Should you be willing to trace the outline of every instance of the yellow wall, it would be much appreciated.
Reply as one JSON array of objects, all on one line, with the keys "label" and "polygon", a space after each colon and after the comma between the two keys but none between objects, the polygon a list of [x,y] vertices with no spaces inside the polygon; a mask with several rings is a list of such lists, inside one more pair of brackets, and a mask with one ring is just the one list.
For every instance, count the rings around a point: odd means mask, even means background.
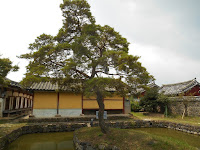
[{"label": "yellow wall", "polygon": [[105,109],[123,109],[123,97],[115,96],[113,97],[108,98],[108,97],[104,99]]},{"label": "yellow wall", "polygon": [[93,96],[88,98],[88,97],[83,96],[83,99],[87,99],[85,100],[91,99],[91,100],[95,99],[96,101],[96,97]]},{"label": "yellow wall", "polygon": [[[105,109],[123,109],[123,97],[120,97],[116,96],[114,97],[108,97],[104,99]],[[85,100],[83,102],[83,109],[96,109],[100,108],[98,106],[98,104],[96,100],[89,100],[89,98],[85,98]],[[92,97],[91,99],[93,99]]]},{"label": "yellow wall", "polygon": [[83,109],[98,109],[98,107],[99,109],[98,104],[96,100],[84,100],[83,103]]},{"label": "yellow wall", "polygon": [[[35,92],[34,95],[34,109],[57,109],[57,95],[55,92],[49,93],[51,92]],[[60,93],[59,96],[59,109],[81,109],[82,107],[82,95],[80,94],[77,95],[69,93]],[[119,97],[115,96],[115,97],[104,98],[105,109],[123,109],[123,97]],[[99,109],[98,104],[96,100],[94,100],[94,97],[90,98],[91,99],[84,97],[83,104],[83,109]]]},{"label": "yellow wall", "polygon": [[123,109],[123,100],[105,100],[104,102],[105,106],[105,109]]},{"label": "yellow wall", "polygon": [[67,93],[60,93],[59,98],[59,108],[62,109],[78,109],[76,108],[81,109],[82,107],[82,95],[78,94],[80,95],[78,95]]},{"label": "yellow wall", "polygon": [[107,97],[103,100],[109,99],[108,100],[110,99],[117,100],[123,100],[123,97],[115,96],[111,97]]},{"label": "yellow wall", "polygon": [[36,109],[56,109],[57,107],[57,95],[54,91],[54,93],[46,92],[34,92],[34,103],[33,108]]}]

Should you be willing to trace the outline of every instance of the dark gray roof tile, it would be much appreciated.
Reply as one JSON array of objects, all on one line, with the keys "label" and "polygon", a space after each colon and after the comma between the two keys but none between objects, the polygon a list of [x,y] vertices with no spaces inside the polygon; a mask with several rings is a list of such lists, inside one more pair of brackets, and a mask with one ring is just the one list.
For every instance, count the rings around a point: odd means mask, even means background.
[{"label": "dark gray roof tile", "polygon": [[38,83],[36,82],[31,85],[30,89],[35,90],[40,90],[55,91],[56,90],[56,86],[54,85],[49,81],[50,82],[40,82]]},{"label": "dark gray roof tile", "polygon": [[[38,82],[40,83],[35,82],[31,85],[29,89],[32,90],[37,90],[41,91],[39,90],[46,91],[53,91],[58,90],[58,83],[57,85],[56,83],[54,84],[49,81],[50,82]],[[70,91],[74,88],[79,86],[80,88],[81,83],[72,83],[74,84],[70,84],[70,86],[66,87],[68,86],[63,86],[59,88],[61,90],[66,91]]]},{"label": "dark gray roof tile", "polygon": [[194,87],[194,86],[199,85],[200,85],[199,82],[196,81],[196,77],[195,79],[184,82],[172,84],[163,85],[159,90],[159,93],[162,93],[166,95],[175,95],[180,94],[186,92]]}]

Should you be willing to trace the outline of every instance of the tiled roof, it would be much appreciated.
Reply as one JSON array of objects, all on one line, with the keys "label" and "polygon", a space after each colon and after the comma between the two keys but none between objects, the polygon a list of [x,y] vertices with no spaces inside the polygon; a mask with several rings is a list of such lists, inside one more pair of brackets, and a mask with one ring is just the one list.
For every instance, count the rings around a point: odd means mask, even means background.
[{"label": "tiled roof", "polygon": [[20,83],[17,82],[9,79],[7,78],[4,79],[8,81],[9,81],[9,85],[8,86],[20,88],[22,88],[22,85],[21,87]]},{"label": "tiled roof", "polygon": [[54,83],[54,84],[49,81],[47,82],[42,82],[36,83],[38,82],[33,83],[30,87],[29,90],[45,91],[54,91],[58,90],[67,91],[73,91],[75,89],[80,88],[81,84],[82,83],[72,83],[67,86],[61,86],[59,87],[57,83]]},{"label": "tiled roof", "polygon": [[50,82],[42,82],[36,83],[38,82],[33,83],[29,89],[34,90],[43,90],[50,91],[54,91],[58,89],[58,85],[57,84],[53,84],[49,81]]},{"label": "tiled roof", "polygon": [[160,88],[159,93],[162,93],[166,95],[175,95],[180,94],[186,92],[194,87],[194,86],[199,85],[200,85],[199,82],[196,81],[196,77],[195,79],[188,81],[174,84],[170,84],[164,85]]},{"label": "tiled roof", "polygon": [[[42,82],[36,83],[38,82],[33,83],[30,87],[29,90],[45,91],[54,91],[60,89],[58,90],[67,91],[71,91],[76,88],[77,89],[78,87],[81,91],[82,84],[80,83],[71,83],[70,86],[63,86],[59,88],[58,89],[58,84],[54,83],[56,84],[54,84],[49,81],[50,82]],[[106,88],[107,91],[117,91],[113,88]]]},{"label": "tiled roof", "polygon": [[18,82],[12,81],[10,79],[10,85],[15,87],[22,88],[22,87]]}]

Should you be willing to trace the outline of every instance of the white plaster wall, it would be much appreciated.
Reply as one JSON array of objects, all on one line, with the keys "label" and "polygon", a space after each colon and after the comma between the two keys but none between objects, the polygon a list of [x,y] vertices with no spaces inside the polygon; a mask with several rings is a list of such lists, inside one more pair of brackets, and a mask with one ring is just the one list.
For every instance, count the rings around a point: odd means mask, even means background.
[{"label": "white plaster wall", "polygon": [[81,113],[82,115],[82,109],[59,109],[59,114],[63,117],[71,117],[74,116],[72,117],[80,116]]},{"label": "white plaster wall", "polygon": [[[42,118],[47,117],[55,117],[56,114],[57,116],[57,109],[33,109],[33,115],[36,117],[40,118],[44,117]],[[80,116],[81,113],[82,115],[82,109],[59,109],[59,115],[61,115],[63,117],[71,117]]]},{"label": "white plaster wall", "polygon": [[55,116],[57,113],[57,109],[33,109],[33,115],[36,117],[55,117]]}]

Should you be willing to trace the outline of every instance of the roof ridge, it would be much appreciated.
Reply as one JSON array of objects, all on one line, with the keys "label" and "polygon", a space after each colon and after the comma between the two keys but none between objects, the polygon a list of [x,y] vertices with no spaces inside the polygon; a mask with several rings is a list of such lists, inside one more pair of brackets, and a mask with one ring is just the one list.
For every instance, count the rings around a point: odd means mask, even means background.
[{"label": "roof ridge", "polygon": [[192,82],[196,80],[197,79],[193,79],[191,80],[182,82],[170,84],[163,84],[162,87],[165,86],[169,86],[182,84],[189,82]]},{"label": "roof ridge", "polygon": [[183,82],[173,84],[163,85],[160,89],[159,91],[160,93],[163,92],[166,94],[170,95],[182,93],[192,88],[198,84],[199,86],[200,84],[196,79],[195,77],[195,79]]},{"label": "roof ridge", "polygon": [[198,83],[199,85],[199,82],[195,80],[191,81],[193,82],[188,83],[188,85],[186,85],[180,90],[184,91],[188,89],[189,88],[196,86]]}]

